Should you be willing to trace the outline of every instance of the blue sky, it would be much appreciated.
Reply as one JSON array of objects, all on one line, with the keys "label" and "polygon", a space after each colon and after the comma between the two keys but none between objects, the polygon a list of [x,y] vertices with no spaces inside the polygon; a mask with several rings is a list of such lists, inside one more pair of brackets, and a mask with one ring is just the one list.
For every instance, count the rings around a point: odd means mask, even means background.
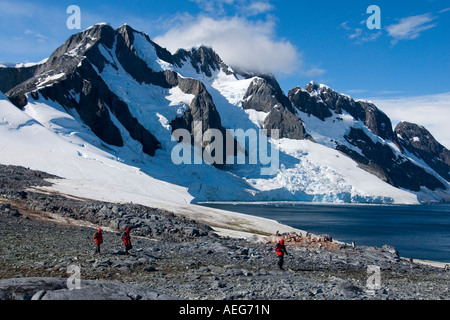
[{"label": "blue sky", "polygon": [[[114,2],[105,0],[89,1],[38,1],[24,0],[8,1],[0,0],[0,62],[37,62],[47,57],[72,34],[81,30],[69,30],[65,24],[70,15],[65,12],[69,5],[78,5],[81,10],[81,28],[84,29],[98,22],[109,22],[114,28],[126,23],[137,29],[146,32],[156,42],[172,51],[179,47],[188,47],[201,44],[211,45],[227,63],[239,67],[274,73],[285,92],[296,86],[304,87],[310,80],[316,80],[352,97],[372,100],[395,121],[407,120],[424,125],[446,146],[450,148],[450,132],[443,120],[450,119],[450,4],[447,0],[397,1],[373,0],[338,1],[324,0],[319,2],[276,0],[265,1],[257,0],[187,0],[141,1],[131,0]],[[381,29],[368,30],[366,22],[371,15],[366,12],[369,5],[377,5],[381,11]]]}]

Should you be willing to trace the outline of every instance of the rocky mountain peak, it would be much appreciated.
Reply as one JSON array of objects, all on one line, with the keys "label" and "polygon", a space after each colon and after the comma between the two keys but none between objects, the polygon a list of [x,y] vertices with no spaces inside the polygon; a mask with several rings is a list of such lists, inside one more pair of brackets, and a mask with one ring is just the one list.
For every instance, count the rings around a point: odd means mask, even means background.
[{"label": "rocky mountain peak", "polygon": [[160,46],[156,43],[150,39],[149,35],[143,32],[137,30],[126,24],[124,24],[116,30],[118,34],[122,36],[125,41],[125,45],[131,50],[134,50],[135,35],[139,35],[143,37],[154,49],[158,58],[171,64],[174,64],[173,56],[168,50]]},{"label": "rocky mountain peak", "polygon": [[395,127],[395,132],[401,145],[407,150],[423,160],[432,168],[447,180],[450,180],[450,151],[438,142],[428,130],[422,126],[410,122],[402,121]]},{"label": "rocky mountain peak", "polygon": [[295,115],[295,111],[292,106],[289,100],[284,94],[276,81],[273,77],[263,75],[260,77],[255,77],[249,86],[243,98],[243,109],[252,109],[260,112],[264,112],[268,114],[264,121],[264,129],[268,129],[268,135],[272,137],[272,129],[278,129],[279,131],[280,138],[287,138],[301,140],[305,138],[306,133],[302,121]]},{"label": "rocky mountain peak", "polygon": [[402,121],[396,126],[395,131],[397,137],[404,141],[408,142],[411,146],[417,149],[422,150],[426,152],[436,154],[440,152],[445,149],[433,136],[425,127],[412,123],[406,121]]},{"label": "rocky mountain peak", "polygon": [[339,93],[328,86],[312,81],[305,86],[305,90],[299,88],[289,91],[289,97],[294,105],[304,112],[315,116],[323,121],[332,116],[332,112],[339,114],[346,112],[354,118],[361,121],[374,133],[382,138],[388,140],[397,141],[392,129],[392,123],[385,113],[379,110],[372,102],[360,100],[356,101],[347,95]]},{"label": "rocky mountain peak", "polygon": [[[423,186],[431,190],[435,190],[441,188],[445,189],[445,184],[422,168],[409,160],[404,155],[404,149],[413,150],[407,139],[399,143],[400,134],[394,134],[391,121],[388,116],[369,101],[360,100],[356,101],[345,94],[341,94],[327,86],[311,81],[304,89],[298,87],[289,91],[289,98],[294,106],[302,113],[315,117],[323,121],[323,126],[315,122],[311,123],[313,127],[321,128],[316,137],[321,139],[325,136],[329,137],[337,149],[356,161],[360,167],[392,185],[417,191]],[[427,164],[442,176],[448,176],[449,166],[446,164],[436,165],[436,157],[446,157],[441,154],[432,153],[426,154],[422,151],[414,152],[419,158],[428,158]],[[340,138],[331,133],[344,128],[346,133]],[[344,117],[351,121],[346,124],[342,123]],[[309,117],[302,120],[309,121]],[[308,134],[308,122],[306,128]]]},{"label": "rocky mountain peak", "polygon": [[[158,149],[165,153],[171,145],[171,134],[177,129],[188,129],[194,142],[196,122],[201,124],[203,134],[210,129],[217,129],[226,137],[226,129],[248,129],[250,125],[265,129],[272,138],[299,140],[309,139],[341,153],[357,162],[358,166],[397,188],[419,192],[424,188],[445,190],[449,180],[450,154],[424,128],[408,123],[400,123],[394,132],[389,117],[369,101],[356,100],[325,85],[312,81],[303,88],[297,87],[290,90],[286,96],[274,76],[234,72],[212,48],[204,46],[178,50],[174,55],[151,40],[149,36],[126,25],[114,29],[106,24],[98,24],[73,35],[42,64],[24,68],[0,67],[0,81],[8,98],[18,107],[26,110],[33,99],[44,104],[56,105],[80,122],[105,144],[121,148],[132,142],[134,147],[142,145],[142,152],[153,157]],[[246,119],[232,119],[238,111]],[[209,141],[202,141],[202,147],[206,147]],[[280,136],[271,135],[277,129]],[[294,153],[297,162],[300,153]]]},{"label": "rocky mountain peak", "polygon": [[[66,62],[71,61],[71,66],[78,62],[79,63],[85,56],[87,51],[99,42],[108,48],[112,48],[114,43],[115,30],[109,24],[97,24],[79,33],[72,35],[63,45],[56,49],[43,66],[44,67],[49,70],[68,71]],[[39,70],[40,73],[45,70]]]},{"label": "rocky mountain peak", "polygon": [[97,24],[79,33],[73,35],[68,38],[65,43],[56,49],[45,62],[35,67],[25,69],[22,73],[26,73],[28,77],[17,83],[13,84],[5,90],[6,94],[16,105],[21,106],[24,102],[23,95],[42,87],[48,86],[67,77],[70,74],[74,72],[82,65],[82,61],[89,56],[94,63],[100,64],[98,57],[100,55],[95,49],[101,44],[108,48],[112,48],[114,43],[115,35],[115,31],[110,25],[102,23],[103,24]]},{"label": "rocky mountain peak", "polygon": [[306,90],[310,93],[315,92],[319,93],[321,86],[318,82],[314,81],[310,81],[305,87]]},{"label": "rocky mountain peak", "polygon": [[203,72],[207,77],[212,77],[213,72],[217,71],[222,70],[227,74],[232,74],[232,71],[229,66],[227,66],[216,52],[211,48],[203,45],[198,47],[194,47],[188,50],[180,49],[175,53],[173,57],[175,63],[179,66],[183,65],[183,61],[189,61],[197,73]]}]

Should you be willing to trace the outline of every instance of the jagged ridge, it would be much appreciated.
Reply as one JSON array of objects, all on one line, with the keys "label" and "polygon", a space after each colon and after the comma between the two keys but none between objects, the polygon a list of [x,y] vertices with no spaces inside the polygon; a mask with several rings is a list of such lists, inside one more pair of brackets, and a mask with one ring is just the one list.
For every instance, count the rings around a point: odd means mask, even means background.
[{"label": "jagged ridge", "polygon": [[[70,114],[80,118],[105,144],[121,147],[125,144],[122,129],[126,130],[131,138],[139,142],[144,153],[154,157],[158,149],[164,148],[167,137],[160,134],[160,130],[136,113],[138,108],[145,109],[146,105],[134,105],[132,87],[125,82],[133,81],[151,95],[145,88],[178,89],[185,95],[192,96],[185,109],[174,117],[167,119],[172,132],[179,128],[185,128],[193,134],[195,122],[201,121],[203,132],[211,128],[219,129],[226,137],[226,129],[222,122],[230,123],[230,119],[224,117],[223,108],[235,104],[246,114],[259,114],[258,121],[250,120],[258,127],[268,130],[268,135],[272,136],[272,129],[279,129],[280,139],[301,140],[308,139],[340,151],[358,163],[360,167],[395,187],[419,192],[423,187],[432,190],[447,190],[449,178],[449,151],[437,142],[426,129],[421,129],[414,125],[399,124],[394,131],[389,117],[372,103],[365,101],[356,101],[325,86],[311,81],[304,89],[299,87],[291,89],[286,97],[274,76],[239,73],[225,64],[212,48],[200,47],[189,50],[180,49],[174,54],[156,44],[145,34],[125,25],[115,30],[107,24],[99,24],[72,36],[43,63],[27,68],[0,68],[1,89],[17,107],[22,108],[27,105],[28,99],[41,100],[50,100],[59,104]],[[221,73],[245,85],[226,97],[215,86],[214,79]],[[229,100],[236,96],[240,98],[233,102],[223,103],[224,97]],[[423,143],[417,146],[416,137]]]}]

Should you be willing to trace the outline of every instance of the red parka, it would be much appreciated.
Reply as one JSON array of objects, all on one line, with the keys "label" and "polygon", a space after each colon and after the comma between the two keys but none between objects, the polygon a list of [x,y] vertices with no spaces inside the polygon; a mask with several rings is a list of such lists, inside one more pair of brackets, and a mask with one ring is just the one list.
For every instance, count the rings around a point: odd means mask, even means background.
[{"label": "red parka", "polygon": [[130,246],[131,244],[130,232],[130,228],[128,226],[125,230],[125,231],[122,235],[122,239],[124,244],[126,245],[124,246]]},{"label": "red parka", "polygon": [[98,245],[102,244],[103,240],[102,234],[102,230],[100,229],[98,229],[98,232],[94,235],[94,239],[97,246]]},{"label": "red parka", "polygon": [[282,255],[287,254],[287,252],[286,248],[284,244],[284,239],[281,239],[279,243],[276,245],[275,250],[278,256],[284,256]]}]

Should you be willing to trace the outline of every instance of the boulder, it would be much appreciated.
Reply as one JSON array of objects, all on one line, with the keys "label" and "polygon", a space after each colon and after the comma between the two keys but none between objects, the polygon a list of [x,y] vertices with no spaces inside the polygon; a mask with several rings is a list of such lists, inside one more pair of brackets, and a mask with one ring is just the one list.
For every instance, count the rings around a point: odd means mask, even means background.
[{"label": "boulder", "polygon": [[381,250],[397,257],[399,256],[399,253],[393,246],[389,245],[383,245],[381,249]]}]

